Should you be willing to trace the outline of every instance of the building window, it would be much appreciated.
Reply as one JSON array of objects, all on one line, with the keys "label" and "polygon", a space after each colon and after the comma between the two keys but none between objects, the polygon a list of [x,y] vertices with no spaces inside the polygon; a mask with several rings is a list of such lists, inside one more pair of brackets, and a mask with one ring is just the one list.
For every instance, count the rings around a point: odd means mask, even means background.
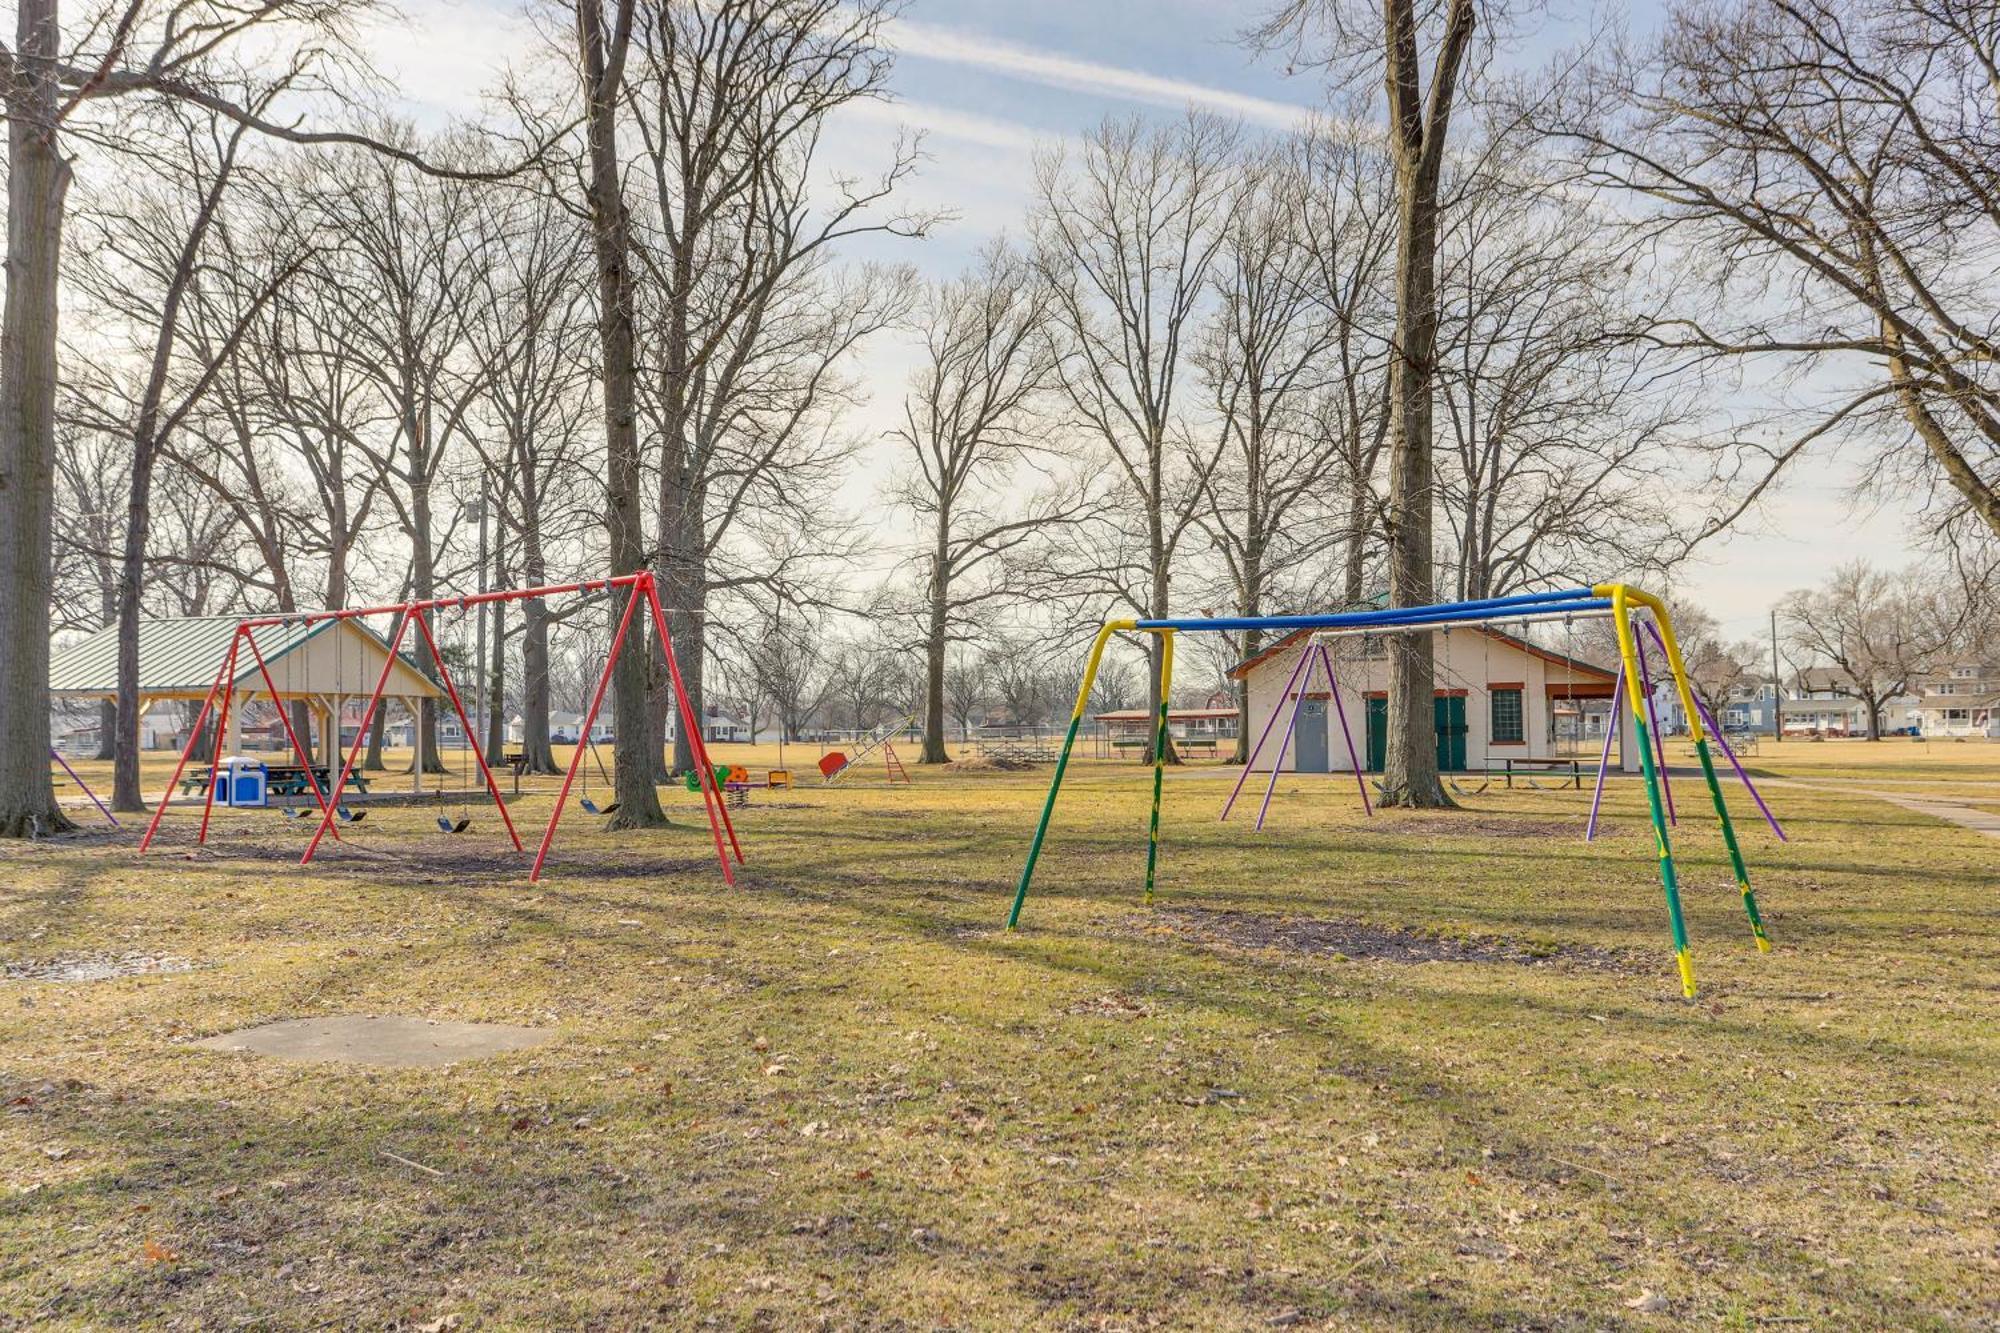
[{"label": "building window", "polygon": [[1523,691],[1519,688],[1492,689],[1490,696],[1490,735],[1493,743],[1520,743],[1524,741]]}]

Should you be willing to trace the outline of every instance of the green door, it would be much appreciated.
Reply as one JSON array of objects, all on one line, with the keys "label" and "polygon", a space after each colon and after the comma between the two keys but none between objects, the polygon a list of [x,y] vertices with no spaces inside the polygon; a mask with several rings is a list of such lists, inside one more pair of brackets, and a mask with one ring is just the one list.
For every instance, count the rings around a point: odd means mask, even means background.
[{"label": "green door", "polygon": [[1454,695],[1439,695],[1434,698],[1434,721],[1437,743],[1437,761],[1441,772],[1460,772],[1466,769],[1467,748],[1466,697]]},{"label": "green door", "polygon": [[[1434,696],[1434,726],[1440,771],[1456,772],[1465,770],[1467,753],[1466,699],[1462,696]],[[1366,765],[1369,771],[1382,771],[1386,753],[1387,700],[1379,696],[1366,699]]]}]

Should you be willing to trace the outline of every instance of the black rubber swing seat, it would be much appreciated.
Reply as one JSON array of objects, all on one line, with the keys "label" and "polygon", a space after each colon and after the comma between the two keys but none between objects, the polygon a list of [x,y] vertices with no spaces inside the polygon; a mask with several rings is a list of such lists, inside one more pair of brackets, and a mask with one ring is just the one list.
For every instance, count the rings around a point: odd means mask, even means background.
[{"label": "black rubber swing seat", "polygon": [[463,817],[454,823],[449,817],[441,815],[435,820],[440,831],[448,833],[462,833],[468,829],[472,821],[469,816]]},{"label": "black rubber swing seat", "polygon": [[351,823],[360,823],[366,818],[367,811],[363,810],[358,811],[345,805],[336,808],[336,815],[342,822]]},{"label": "black rubber swing seat", "polygon": [[619,807],[619,802],[615,801],[607,806],[600,808],[589,797],[582,797],[579,802],[582,809],[588,814],[596,816],[607,816],[615,812]]}]

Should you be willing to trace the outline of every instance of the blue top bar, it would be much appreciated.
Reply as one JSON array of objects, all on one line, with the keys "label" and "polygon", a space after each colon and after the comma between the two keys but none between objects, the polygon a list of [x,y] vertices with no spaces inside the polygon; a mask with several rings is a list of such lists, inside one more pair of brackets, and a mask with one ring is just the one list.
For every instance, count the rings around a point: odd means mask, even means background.
[{"label": "blue top bar", "polygon": [[1611,608],[1611,599],[1596,597],[1592,589],[1582,588],[1416,607],[1390,608],[1375,611],[1256,617],[1216,617],[1139,620],[1136,628],[1200,631],[1331,629],[1378,627],[1408,627],[1472,619],[1507,619],[1512,611],[1540,617]]}]

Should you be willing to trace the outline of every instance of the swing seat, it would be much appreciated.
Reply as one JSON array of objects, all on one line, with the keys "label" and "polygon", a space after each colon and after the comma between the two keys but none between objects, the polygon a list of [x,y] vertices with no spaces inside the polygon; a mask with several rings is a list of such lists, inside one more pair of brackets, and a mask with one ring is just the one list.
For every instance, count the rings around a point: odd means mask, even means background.
[{"label": "swing seat", "polygon": [[336,815],[342,822],[351,823],[358,823],[363,821],[368,813],[364,810],[356,810],[344,804],[337,808]]},{"label": "swing seat", "polygon": [[441,815],[435,819],[440,832],[455,834],[466,832],[472,822],[470,816],[463,816],[454,823],[448,816]]},{"label": "swing seat", "polygon": [[607,816],[615,812],[619,807],[620,802],[614,801],[606,806],[600,808],[589,797],[582,797],[579,802],[581,808],[588,814],[595,816]]},{"label": "swing seat", "polygon": [[305,812],[296,806],[286,805],[281,812],[284,818],[289,821],[295,821],[303,817]]},{"label": "swing seat", "polygon": [[1478,787],[1469,790],[1455,779],[1449,778],[1447,780],[1453,792],[1461,796],[1471,797],[1483,793],[1490,785],[1490,779],[1481,782]]}]

